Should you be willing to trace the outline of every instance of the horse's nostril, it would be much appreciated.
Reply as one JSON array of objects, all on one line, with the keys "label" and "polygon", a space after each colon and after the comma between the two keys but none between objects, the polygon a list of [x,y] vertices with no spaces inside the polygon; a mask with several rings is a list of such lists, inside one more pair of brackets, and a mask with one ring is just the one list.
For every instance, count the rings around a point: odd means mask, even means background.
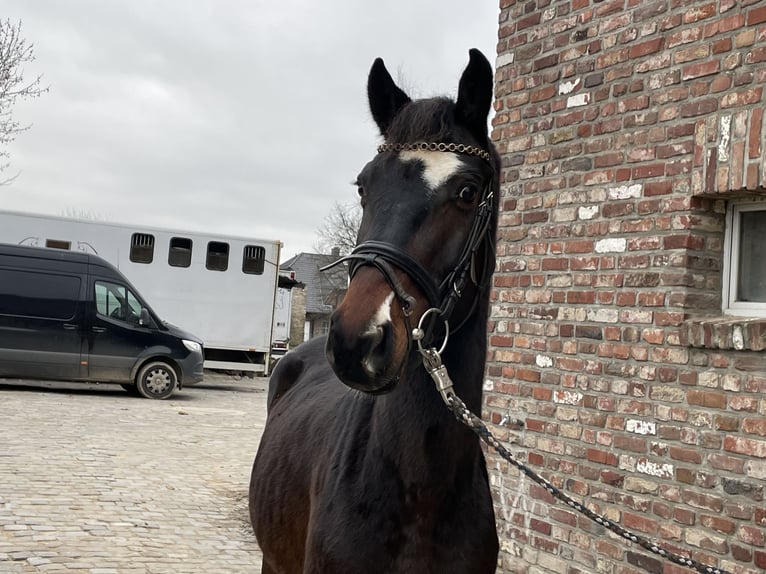
[{"label": "horse's nostril", "polygon": [[364,370],[368,376],[375,377],[380,374],[386,369],[388,361],[388,341],[391,331],[390,324],[374,327],[363,335],[365,341],[366,351],[364,354],[362,364]]}]

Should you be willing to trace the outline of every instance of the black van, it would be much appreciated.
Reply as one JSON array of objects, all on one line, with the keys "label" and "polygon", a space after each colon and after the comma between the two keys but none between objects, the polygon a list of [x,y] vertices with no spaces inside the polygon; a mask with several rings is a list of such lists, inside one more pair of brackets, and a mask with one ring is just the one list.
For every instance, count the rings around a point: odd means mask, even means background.
[{"label": "black van", "polygon": [[128,392],[136,392],[147,398],[164,399],[171,396],[176,387],[201,381],[203,376],[203,348],[198,338],[160,320],[126,278],[111,264],[94,255],[62,250],[0,244],[0,377],[34,378],[75,381],[120,383]]}]

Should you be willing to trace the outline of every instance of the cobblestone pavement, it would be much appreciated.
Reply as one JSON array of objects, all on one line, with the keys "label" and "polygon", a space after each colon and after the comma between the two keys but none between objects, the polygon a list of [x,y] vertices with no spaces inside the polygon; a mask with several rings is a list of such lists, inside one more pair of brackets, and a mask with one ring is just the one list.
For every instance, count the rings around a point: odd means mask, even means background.
[{"label": "cobblestone pavement", "polygon": [[165,402],[132,397],[116,385],[18,382],[0,381],[0,574],[50,572],[105,574],[260,573],[261,557],[247,517],[247,492],[250,470],[265,421],[266,378],[240,379],[214,374],[195,387],[188,387]]}]

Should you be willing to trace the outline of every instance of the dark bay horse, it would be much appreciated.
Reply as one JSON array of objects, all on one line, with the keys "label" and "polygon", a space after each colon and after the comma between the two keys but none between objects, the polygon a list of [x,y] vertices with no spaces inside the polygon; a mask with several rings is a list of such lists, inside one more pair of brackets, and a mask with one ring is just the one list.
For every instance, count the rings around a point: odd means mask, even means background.
[{"label": "dark bay horse", "polygon": [[461,77],[456,101],[444,97],[412,101],[394,82],[380,58],[374,62],[367,81],[370,111],[385,141],[359,175],[356,183],[364,210],[356,248],[348,258],[351,278],[346,296],[333,315],[327,337],[313,339],[287,354],[277,365],[270,379],[267,422],[252,470],[249,498],[251,522],[264,555],[263,574],[451,573],[482,574],[495,572],[498,544],[485,461],[476,436],[454,418],[441,399],[419,353],[419,345],[443,349],[441,357],[455,384],[455,391],[473,412],[480,412],[486,348],[486,325],[497,219],[499,159],[486,133],[493,83],[491,66],[480,52],[471,49],[469,63]]}]

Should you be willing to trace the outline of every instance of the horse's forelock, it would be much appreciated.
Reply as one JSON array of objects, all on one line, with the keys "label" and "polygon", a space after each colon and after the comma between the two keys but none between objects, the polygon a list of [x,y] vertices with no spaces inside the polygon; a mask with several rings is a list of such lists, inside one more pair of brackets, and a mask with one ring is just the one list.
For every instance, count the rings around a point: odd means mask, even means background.
[{"label": "horse's forelock", "polygon": [[447,140],[454,125],[454,119],[455,103],[450,99],[442,97],[417,100],[405,105],[393,119],[387,133],[386,142],[391,143],[439,142]]}]

